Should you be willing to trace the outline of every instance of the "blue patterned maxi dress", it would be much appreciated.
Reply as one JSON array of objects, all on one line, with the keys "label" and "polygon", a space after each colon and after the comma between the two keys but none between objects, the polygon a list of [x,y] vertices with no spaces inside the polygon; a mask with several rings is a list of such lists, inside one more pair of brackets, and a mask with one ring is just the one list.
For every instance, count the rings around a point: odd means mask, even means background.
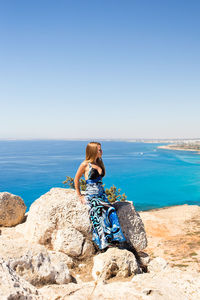
[{"label": "blue patterned maxi dress", "polygon": [[99,174],[97,169],[92,167],[91,163],[89,163],[89,167],[88,180],[86,180],[86,188],[85,197],[89,210],[89,214],[92,225],[93,233],[93,240],[99,249],[103,249],[113,242],[124,242],[125,240],[115,209],[108,200],[104,189],[102,185],[102,180],[103,174],[101,175]]}]

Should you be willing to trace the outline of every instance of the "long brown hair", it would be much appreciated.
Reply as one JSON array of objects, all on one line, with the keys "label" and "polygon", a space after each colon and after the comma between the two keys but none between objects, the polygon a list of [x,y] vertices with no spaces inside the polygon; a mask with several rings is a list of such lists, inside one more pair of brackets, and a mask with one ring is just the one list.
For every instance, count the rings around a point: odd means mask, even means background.
[{"label": "long brown hair", "polygon": [[[88,162],[92,162],[91,163],[95,161],[98,151],[98,146],[100,146],[102,145],[98,142],[91,142],[87,144],[86,149],[86,156],[85,160]],[[102,159],[101,158],[97,158],[96,163],[100,168],[101,166],[101,168],[103,172],[103,177],[105,174],[105,167]]]}]

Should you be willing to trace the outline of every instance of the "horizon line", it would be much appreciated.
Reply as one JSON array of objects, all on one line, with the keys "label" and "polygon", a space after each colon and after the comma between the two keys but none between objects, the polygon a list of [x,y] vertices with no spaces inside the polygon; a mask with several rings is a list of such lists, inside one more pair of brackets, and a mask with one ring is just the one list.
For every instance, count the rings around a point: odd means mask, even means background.
[{"label": "horizon line", "polygon": [[188,138],[0,138],[0,141],[57,141],[80,141],[96,140],[105,141],[140,141],[168,141],[187,140],[200,140],[200,136],[199,138],[190,138],[186,137]]}]

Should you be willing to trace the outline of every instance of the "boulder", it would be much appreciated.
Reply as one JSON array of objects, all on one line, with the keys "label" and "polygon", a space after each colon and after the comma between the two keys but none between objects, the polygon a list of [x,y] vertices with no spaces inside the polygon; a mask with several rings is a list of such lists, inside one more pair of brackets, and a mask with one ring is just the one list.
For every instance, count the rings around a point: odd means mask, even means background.
[{"label": "boulder", "polygon": [[21,233],[17,232],[17,227],[22,225],[24,224],[21,224],[14,227],[2,227],[2,233],[0,236],[0,254],[2,258],[6,261],[10,260],[12,257],[12,259],[16,259],[20,258],[26,254],[27,253],[31,252],[33,257],[34,256],[38,256],[41,252],[50,257],[52,263],[57,264],[60,262],[66,264],[69,268],[73,268],[74,267],[74,263],[71,257],[70,257],[64,253],[60,252],[53,251],[48,249],[43,245],[38,244],[29,242],[28,240],[24,238],[23,232]]},{"label": "boulder", "polygon": [[140,273],[140,268],[139,270],[138,264],[135,257],[133,253],[126,250],[124,250],[116,248],[109,248],[106,252],[95,256],[93,259],[94,263],[92,271],[92,275],[95,280],[106,280],[116,276],[117,277],[127,277],[133,274]]},{"label": "boulder", "polygon": [[23,200],[18,196],[11,194],[7,192],[1,192],[0,195],[0,225],[3,226],[13,226],[18,224],[21,223],[24,218],[26,207]]},{"label": "boulder", "polygon": [[131,201],[126,201],[122,202],[115,202],[113,205],[116,209],[120,224],[125,237],[128,243],[134,247],[137,251],[141,251],[147,247],[147,240],[144,225],[140,216],[138,212],[135,211],[133,204]]},{"label": "boulder", "polygon": [[74,265],[73,259],[64,253],[63,252],[59,252],[48,250],[47,252],[51,260],[51,261],[54,265],[58,265],[60,263],[64,264],[70,269],[71,269],[75,266]]},{"label": "boulder", "polygon": [[151,272],[158,273],[162,271],[166,268],[169,268],[168,262],[164,259],[161,257],[157,257],[153,259],[149,262],[148,267],[148,271]]},{"label": "boulder", "polygon": [[55,231],[52,235],[52,240],[51,240],[53,247],[55,251],[61,251],[72,257],[79,257],[80,255],[85,256],[91,256],[93,252],[93,244],[83,236],[83,234],[75,229],[70,227],[68,228],[62,229]]},{"label": "boulder", "polygon": [[57,263],[53,262],[47,252],[48,251],[42,251],[36,255],[35,255],[30,251],[24,255],[18,258],[14,258],[7,261],[9,267],[10,267],[26,280],[30,282],[33,286],[41,286],[49,284],[65,284],[70,282],[73,280],[69,273],[67,265],[61,262],[57,261]]},{"label": "boulder", "polygon": [[21,299],[34,300],[38,300],[43,299],[43,297],[37,289],[28,282],[16,274],[16,273],[1,257],[0,259],[0,299],[8,299],[17,300]]},{"label": "boulder", "polygon": [[61,251],[72,257],[83,257],[90,256],[94,250],[93,245],[91,242],[92,237],[91,232],[91,226],[89,218],[87,206],[80,203],[80,202],[74,190],[61,188],[52,188],[50,191],[43,195],[32,204],[28,213],[27,219],[25,223],[18,226],[16,231],[22,232],[28,241],[44,245],[49,249],[57,251]]}]

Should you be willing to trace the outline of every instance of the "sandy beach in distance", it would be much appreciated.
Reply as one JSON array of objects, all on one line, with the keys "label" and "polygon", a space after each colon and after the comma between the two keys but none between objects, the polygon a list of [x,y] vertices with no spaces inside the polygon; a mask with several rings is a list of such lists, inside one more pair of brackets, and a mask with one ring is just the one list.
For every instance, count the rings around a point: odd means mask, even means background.
[{"label": "sandy beach in distance", "polygon": [[159,146],[156,148],[162,149],[175,150],[186,151],[197,152],[197,154],[200,154],[200,151],[196,149],[187,148],[183,148],[173,145],[161,145],[163,146]]}]

